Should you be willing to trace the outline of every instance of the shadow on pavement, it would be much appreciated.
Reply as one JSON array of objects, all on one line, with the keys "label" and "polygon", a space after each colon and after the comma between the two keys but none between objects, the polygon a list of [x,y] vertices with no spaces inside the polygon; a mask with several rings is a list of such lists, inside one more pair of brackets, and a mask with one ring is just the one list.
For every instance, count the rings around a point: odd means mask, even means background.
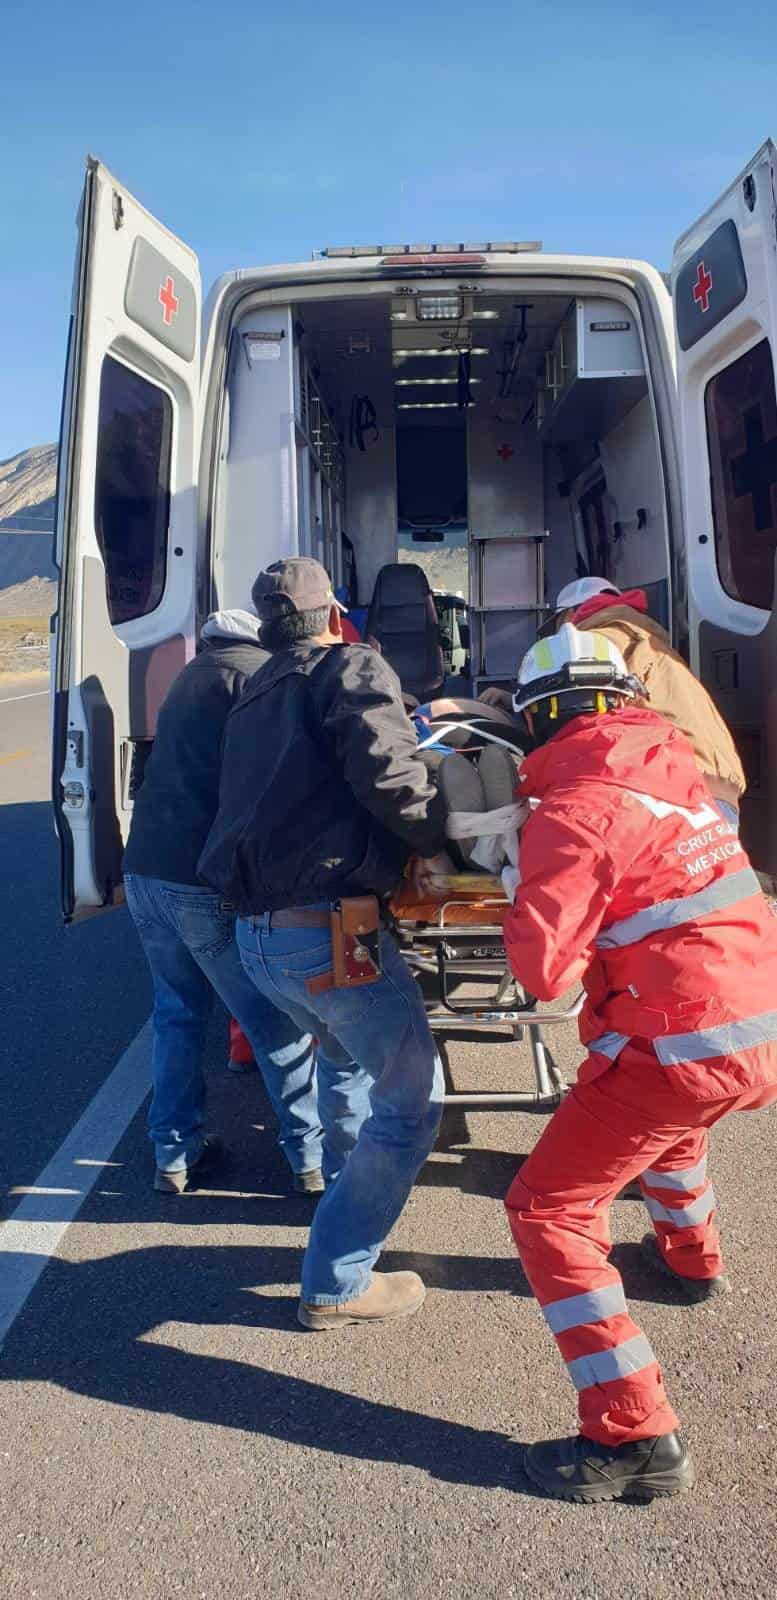
[{"label": "shadow on pavement", "polygon": [[610,1257],[611,1263],[621,1273],[627,1298],[670,1306],[681,1306],[688,1312],[689,1302],[680,1289],[676,1289],[668,1278],[650,1267],[642,1253],[640,1243],[623,1242],[614,1245]]},{"label": "shadow on pavement", "polygon": [[[295,1296],[264,1296],[263,1286],[296,1282],[300,1255],[289,1248],[181,1247],[142,1249],[79,1264],[53,1259],[33,1300],[38,1310],[19,1319],[0,1360],[0,1379],[44,1382],[93,1399],[198,1423],[234,1428],[353,1459],[410,1465],[445,1481],[535,1494],[522,1472],[522,1445],[508,1436],[343,1393],[313,1381],[218,1356],[193,1354],[147,1337],[168,1322],[223,1326],[229,1323],[257,1330],[257,1358],[261,1357],[261,1329],[286,1330],[291,1338],[317,1339],[297,1328]],[[429,1285],[456,1289],[521,1286],[517,1262],[472,1261],[468,1258],[401,1256],[387,1251],[385,1265],[421,1264]],[[351,1328],[339,1337],[354,1342],[396,1337],[395,1330]]]},{"label": "shadow on pavement", "polygon": [[[50,803],[42,802],[0,804],[0,937],[2,941],[2,1029],[0,1033],[0,1173],[4,1185],[30,1185],[57,1150],[149,1013],[151,989],[142,952],[123,908],[69,928],[63,927],[59,903],[59,870]],[[16,1204],[14,1197],[0,1195],[0,1214]]]},{"label": "shadow on pavement", "polygon": [[[417,1182],[418,1186],[458,1189],[462,1194],[471,1194],[502,1201],[519,1168],[526,1159],[526,1155],[486,1148],[467,1147],[464,1151],[438,1144],[419,1175]],[[439,1155],[447,1158],[440,1161]]]}]

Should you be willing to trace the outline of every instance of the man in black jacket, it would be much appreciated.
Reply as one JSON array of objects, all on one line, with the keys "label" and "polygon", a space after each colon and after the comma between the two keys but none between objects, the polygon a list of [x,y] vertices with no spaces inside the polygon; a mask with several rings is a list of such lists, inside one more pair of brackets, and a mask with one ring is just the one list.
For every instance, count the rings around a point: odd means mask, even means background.
[{"label": "man in black jacket", "polygon": [[153,1093],[148,1122],[156,1156],[155,1189],[179,1194],[189,1181],[213,1169],[224,1154],[220,1142],[204,1135],[205,1085],[202,1061],[213,987],[247,1034],[280,1125],[280,1142],[301,1192],[321,1192],[321,1131],[316,1099],[313,1037],[259,993],[245,973],[234,937],[234,910],[197,879],[197,861],[217,809],[222,736],[227,717],[250,678],[268,657],[258,644],[258,618],[243,610],[213,613],[202,630],[202,652],[178,675],[161,708],[153,747],[136,801],[123,865],[127,901],[151,970],[154,990],[153,1037]]},{"label": "man in black jacket", "polygon": [[332,1329],[351,1322],[384,1321],[411,1314],[423,1303],[424,1285],[415,1273],[374,1273],[374,1262],[437,1135],[444,1081],[419,990],[388,932],[380,933],[380,976],[359,987],[334,987],[330,908],[359,895],[384,899],[398,883],[411,853],[434,861],[445,845],[442,803],[428,778],[395,674],[379,654],[362,644],[343,645],[338,607],[324,568],[310,558],[291,558],[258,575],[252,595],[262,622],[261,642],[273,653],[227,722],[219,810],[199,864],[201,875],[237,907],[240,953],[259,991],[319,1037],[319,1106],[327,1138],[331,1107],[348,1106],[356,1143],[318,1207],[304,1260],[299,1318],[306,1327]]}]

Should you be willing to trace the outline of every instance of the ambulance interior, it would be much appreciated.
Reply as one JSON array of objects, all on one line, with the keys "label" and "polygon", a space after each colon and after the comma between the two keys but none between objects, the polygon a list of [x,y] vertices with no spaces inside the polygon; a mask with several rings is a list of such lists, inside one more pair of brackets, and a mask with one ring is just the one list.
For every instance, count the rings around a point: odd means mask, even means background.
[{"label": "ambulance interior", "polygon": [[356,611],[392,657],[392,632],[403,634],[397,664],[404,684],[421,699],[441,690],[428,656],[428,626],[422,617],[425,573],[439,621],[447,688],[478,692],[488,683],[508,684],[562,585],[585,573],[607,577],[621,588],[645,587],[653,615],[668,625],[670,612],[670,563],[666,505],[658,438],[640,331],[633,309],[602,290],[575,296],[531,286],[497,292],[482,282],[472,290],[433,282],[301,301],[287,306],[255,303],[235,326],[228,374],[212,535],[214,589],[220,605],[244,604],[257,568],[284,553],[312,553],[324,562]]}]

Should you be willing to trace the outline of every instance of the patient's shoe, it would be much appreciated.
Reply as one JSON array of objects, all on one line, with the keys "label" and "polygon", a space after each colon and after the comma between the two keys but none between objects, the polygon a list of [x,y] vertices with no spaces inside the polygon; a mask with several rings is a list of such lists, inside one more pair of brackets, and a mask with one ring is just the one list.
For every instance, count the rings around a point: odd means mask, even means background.
[{"label": "patient's shoe", "polygon": [[514,800],[517,775],[516,765],[509,752],[501,746],[488,744],[479,758],[478,770],[485,797],[485,810],[490,811],[500,809],[512,804]]}]

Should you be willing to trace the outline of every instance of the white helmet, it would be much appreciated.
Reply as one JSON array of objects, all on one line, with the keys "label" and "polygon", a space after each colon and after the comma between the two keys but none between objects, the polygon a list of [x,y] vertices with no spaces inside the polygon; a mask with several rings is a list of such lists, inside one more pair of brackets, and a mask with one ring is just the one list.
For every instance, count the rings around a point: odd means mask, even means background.
[{"label": "white helmet", "polygon": [[608,594],[618,596],[622,592],[616,585],[600,577],[589,576],[577,579],[563,587],[559,592],[556,599],[556,612],[576,608],[595,596]]},{"label": "white helmet", "polygon": [[537,641],[525,655],[519,667],[517,688],[513,698],[513,708],[516,713],[529,707],[533,710],[541,703],[550,702],[550,719],[555,720],[559,714],[559,699],[573,694],[591,704],[581,706],[580,715],[586,710],[607,710],[605,696],[619,695],[630,699],[647,698],[647,691],[638,678],[630,674],[620,650],[604,633],[582,631],[565,622],[556,634]]}]

